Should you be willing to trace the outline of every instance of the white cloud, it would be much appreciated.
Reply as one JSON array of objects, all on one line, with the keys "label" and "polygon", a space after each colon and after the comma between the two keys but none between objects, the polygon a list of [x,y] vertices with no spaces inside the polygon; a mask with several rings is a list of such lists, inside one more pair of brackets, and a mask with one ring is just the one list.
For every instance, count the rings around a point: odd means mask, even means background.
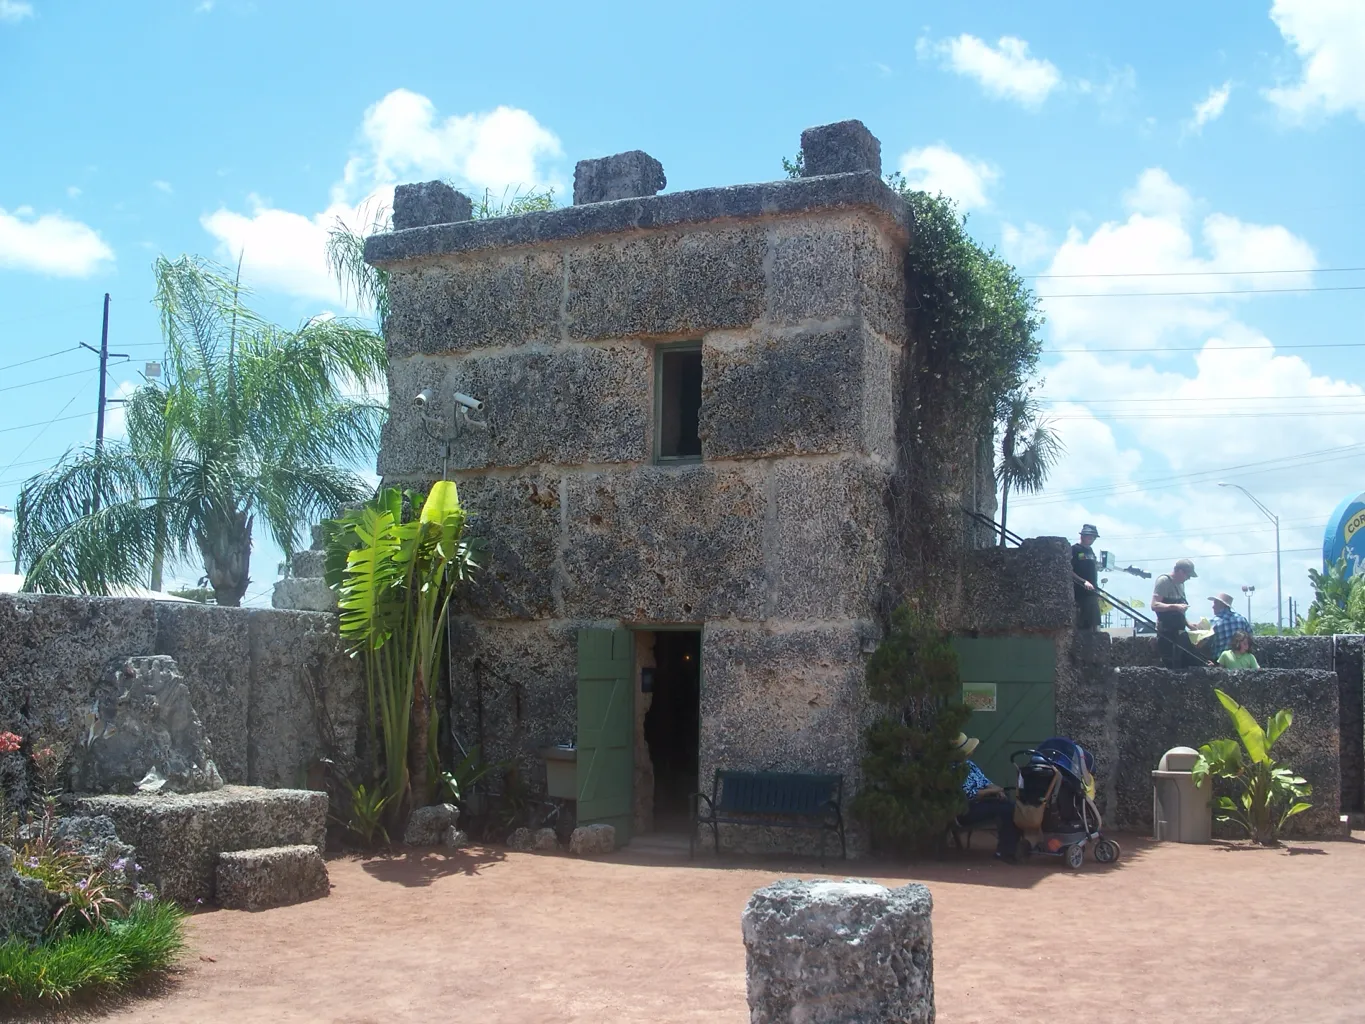
[{"label": "white cloud", "polygon": [[[1189,340],[1228,323],[1241,297],[1218,293],[1304,287],[1318,262],[1311,246],[1284,227],[1251,224],[1219,212],[1198,218],[1194,198],[1159,167],[1145,171],[1123,199],[1130,214],[1126,220],[1105,222],[1088,235],[1072,226],[1039,286],[1053,337],[1071,345],[1155,347]],[[1298,273],[1261,273],[1284,270]]]},{"label": "white cloud", "polygon": [[173,193],[173,187],[169,182],[157,179],[152,182],[152,186],[163,193],[169,194]]},{"label": "white cloud", "polygon": [[1046,228],[1028,221],[1022,228],[1006,221],[1002,226],[1001,236],[1003,253],[1012,264],[1025,266],[1033,264],[1053,253],[1054,245]]},{"label": "white cloud", "polygon": [[68,196],[71,198],[77,198],[82,194],[82,190],[80,187],[72,185],[67,187],[66,191]]},{"label": "white cloud", "polygon": [[900,159],[898,168],[912,187],[931,193],[941,192],[957,201],[964,210],[976,209],[988,205],[987,189],[1000,177],[1000,172],[988,163],[962,156],[943,143],[908,150]]},{"label": "white cloud", "polygon": [[1187,130],[1197,133],[1201,132],[1204,125],[1221,117],[1226,107],[1231,91],[1231,82],[1226,82],[1221,86],[1211,89],[1207,97],[1194,106],[1192,116],[1187,125]]},{"label": "white cloud", "polygon": [[212,11],[214,7],[214,0],[202,0],[197,5],[195,9],[195,13],[208,13]]},{"label": "white cloud", "polygon": [[244,275],[255,284],[302,297],[339,303],[343,301],[326,268],[324,249],[327,233],[338,217],[353,225],[370,222],[365,213],[389,206],[395,183],[444,178],[471,192],[489,188],[499,193],[508,186],[527,188],[557,185],[552,165],[563,154],[558,138],[526,111],[500,105],[492,111],[440,118],[431,99],[405,89],[395,89],[365,111],[357,147],[347,162],[325,208],[313,214],[276,208],[253,194],[246,212],[221,208],[200,218],[203,227],[219,241],[220,256],[232,260],[245,251]]},{"label": "white cloud", "polygon": [[1027,42],[1014,36],[1002,36],[994,47],[977,37],[965,33],[954,38],[934,44],[922,38],[916,46],[921,57],[937,55],[950,70],[978,81],[988,95],[1018,102],[1027,107],[1038,108],[1061,82],[1060,72],[1050,61],[1029,56]]},{"label": "white cloud", "polygon": [[[337,284],[327,268],[325,247],[329,231],[339,218],[351,225],[365,222],[354,206],[339,202],[312,216],[270,207],[254,195],[248,198],[250,210],[244,214],[222,208],[201,218],[202,226],[219,241],[220,256],[230,263],[242,257],[244,278],[253,283],[302,298],[332,302],[342,302]],[[391,202],[392,192],[390,188],[374,193],[375,201],[386,208]]]},{"label": "white cloud", "polygon": [[1358,0],[1274,0],[1270,15],[1286,41],[1293,47],[1302,63],[1297,82],[1265,90],[1265,95],[1290,120],[1301,121],[1315,114],[1331,115],[1353,111],[1359,119],[1365,120],[1365,74],[1361,71],[1365,60],[1365,4]]},{"label": "white cloud", "polygon": [[0,268],[24,270],[57,276],[76,277],[88,276],[114,258],[114,253],[97,232],[85,224],[58,214],[35,215],[31,207],[19,206],[10,214],[0,207]]},{"label": "white cloud", "polygon": [[32,4],[21,0],[0,0],[0,21],[15,23],[33,17],[34,11]]},{"label": "white cloud", "polygon": [[[1220,479],[1244,485],[1280,517],[1285,595],[1311,601],[1305,569],[1318,564],[1323,523],[1365,463],[1358,441],[1365,432],[1365,377],[1325,374],[1297,354],[1277,352],[1269,334],[1247,322],[1257,308],[1246,295],[1147,296],[1046,301],[1050,347],[1060,349],[1046,363],[1044,400],[1068,449],[1042,495],[1011,499],[1010,524],[1022,534],[1073,534],[1084,521],[1099,525],[1102,547],[1115,553],[1119,565],[1135,564],[1154,572],[1167,571],[1176,557],[1194,557],[1204,594],[1256,585],[1255,619],[1274,620],[1275,530],[1238,491],[1217,488]],[[1256,290],[1309,285],[1312,273],[1244,275],[1253,269],[1309,271],[1317,263],[1311,246],[1283,226],[1251,224],[1207,207],[1160,169],[1148,169],[1123,197],[1127,218],[1088,229],[1071,228],[1052,261],[1049,273],[1181,276],[1045,278],[1039,290],[1109,296],[1135,292]],[[1115,573],[1108,585],[1116,594],[1149,600],[1152,582]]]}]

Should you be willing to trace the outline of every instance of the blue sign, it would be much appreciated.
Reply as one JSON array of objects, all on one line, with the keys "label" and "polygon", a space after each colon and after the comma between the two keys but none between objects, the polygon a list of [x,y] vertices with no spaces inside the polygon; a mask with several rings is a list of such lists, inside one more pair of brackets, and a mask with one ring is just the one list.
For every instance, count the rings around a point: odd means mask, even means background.
[{"label": "blue sign", "polygon": [[1334,512],[1327,525],[1323,547],[1324,569],[1333,565],[1344,555],[1347,561],[1347,575],[1365,574],[1365,491],[1355,496],[1344,499]]}]

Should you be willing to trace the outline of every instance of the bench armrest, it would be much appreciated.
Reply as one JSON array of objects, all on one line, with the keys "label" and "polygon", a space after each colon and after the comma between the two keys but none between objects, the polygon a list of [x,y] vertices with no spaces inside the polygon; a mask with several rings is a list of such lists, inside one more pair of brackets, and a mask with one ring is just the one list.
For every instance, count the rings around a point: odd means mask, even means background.
[{"label": "bench armrest", "polygon": [[714,804],[711,797],[701,792],[691,793],[690,800],[692,807],[692,816],[694,820],[700,820],[701,816],[701,801],[705,801],[707,806],[706,817],[711,818],[715,816],[715,811]]}]

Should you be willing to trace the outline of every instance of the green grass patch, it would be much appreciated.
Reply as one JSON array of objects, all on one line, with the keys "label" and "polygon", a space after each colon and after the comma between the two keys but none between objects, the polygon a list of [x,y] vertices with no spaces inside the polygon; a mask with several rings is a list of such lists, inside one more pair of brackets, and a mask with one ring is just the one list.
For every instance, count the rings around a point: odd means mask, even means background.
[{"label": "green grass patch", "polygon": [[184,949],[183,912],[171,902],[138,903],[125,919],[109,921],[104,927],[72,933],[33,947],[16,938],[0,944],[0,1005],[13,1006],[43,1002],[59,1002],[74,996],[121,989],[142,976],[171,968]]}]

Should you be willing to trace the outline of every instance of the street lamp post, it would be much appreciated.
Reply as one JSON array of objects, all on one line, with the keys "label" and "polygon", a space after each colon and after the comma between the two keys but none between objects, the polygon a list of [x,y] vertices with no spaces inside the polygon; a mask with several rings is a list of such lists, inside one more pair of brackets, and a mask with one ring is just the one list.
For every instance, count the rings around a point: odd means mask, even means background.
[{"label": "street lamp post", "polygon": [[1246,593],[1248,611],[1247,616],[1248,623],[1252,621],[1251,595],[1255,592],[1255,585],[1244,585],[1240,588],[1245,595]]},{"label": "street lamp post", "polygon": [[1273,524],[1275,529],[1276,563],[1277,615],[1277,627],[1283,630],[1283,619],[1281,579],[1281,554],[1279,518],[1242,486],[1219,481],[1218,486],[1235,488],[1248,497],[1253,503]]}]

